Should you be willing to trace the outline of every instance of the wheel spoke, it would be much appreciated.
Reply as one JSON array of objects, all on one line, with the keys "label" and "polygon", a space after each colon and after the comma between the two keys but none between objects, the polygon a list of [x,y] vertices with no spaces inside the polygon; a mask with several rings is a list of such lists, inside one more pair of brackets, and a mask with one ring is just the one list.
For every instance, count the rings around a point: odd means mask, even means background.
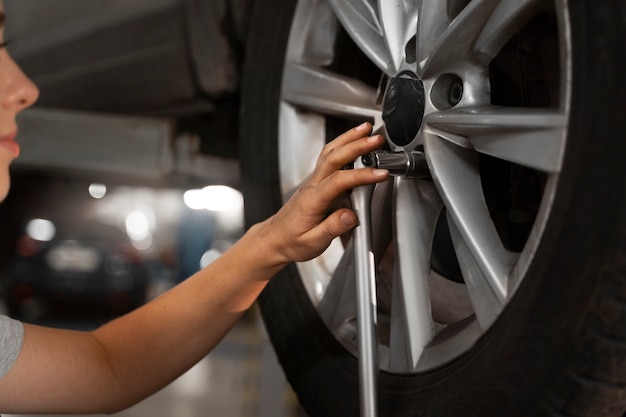
[{"label": "wheel spoke", "polygon": [[393,181],[389,180],[376,186],[372,200],[372,241],[372,248],[376,259],[380,260],[391,242],[392,238],[392,214],[393,192]]},{"label": "wheel spoke", "polygon": [[395,178],[395,226],[396,238],[392,309],[390,349],[390,369],[415,369],[423,350],[435,335],[435,324],[432,318],[430,290],[430,257],[435,227],[442,208],[442,203],[435,188],[429,183],[409,179]]},{"label": "wheel spoke", "polygon": [[283,86],[283,98],[290,104],[327,115],[337,115],[352,119],[369,119],[374,120],[380,118],[380,112],[375,103],[376,91],[370,87],[359,81],[338,75],[322,69],[292,63],[286,65]]},{"label": "wheel spoke", "polygon": [[437,0],[419,0],[418,5],[419,10],[417,34],[416,42],[417,50],[416,54],[418,63],[425,62],[429,55],[434,44],[436,43],[450,23],[447,8],[447,1]]},{"label": "wheel spoke", "polygon": [[471,249],[459,230],[453,218],[448,213],[448,219],[450,231],[458,261],[462,270],[467,289],[474,311],[477,320],[481,329],[485,330],[493,323],[502,309],[505,301],[496,293],[490,280],[485,274],[476,259]]},{"label": "wheel spoke", "polygon": [[[335,57],[334,43],[340,26],[337,20],[334,12],[328,3],[314,0],[299,1],[294,20],[294,27],[298,28],[291,31],[287,55],[287,60],[292,62],[305,63],[309,65],[325,66],[331,64]],[[324,30],[319,30],[320,25],[323,25]]]},{"label": "wheel spoke", "polygon": [[349,1],[341,0],[328,0],[336,15],[346,31],[363,52],[368,56],[376,66],[389,76],[395,75],[393,60],[388,50],[386,42],[383,35],[383,30],[378,19],[379,14],[377,0],[353,0]]},{"label": "wheel spoke", "polygon": [[426,120],[427,125],[440,137],[460,145],[457,134],[469,140],[465,145],[485,154],[547,173],[559,173],[565,142],[566,119],[562,111],[551,109],[527,109],[486,106],[455,110],[431,114]]},{"label": "wheel spoke", "polygon": [[383,34],[390,55],[392,60],[395,72],[398,72],[405,61],[405,49],[412,37],[416,34],[417,26],[417,8],[415,2],[410,0],[378,0],[378,6]]},{"label": "wheel spoke", "polygon": [[318,114],[297,111],[294,107],[283,102],[280,106],[279,145],[282,151],[279,157],[279,170],[281,177],[281,190],[283,201],[287,201],[286,197],[302,184],[314,169],[316,159],[311,155],[319,155],[325,144],[325,136],[317,132],[323,132],[325,124],[324,118]]},{"label": "wheel spoke", "polygon": [[460,237],[494,293],[501,300],[505,300],[508,295],[507,277],[517,256],[505,249],[500,240],[489,213],[483,194],[478,164],[478,154],[471,150],[459,147],[449,142],[442,141],[435,137],[427,134],[425,143],[426,153],[434,181],[441,195],[452,223],[457,227]]},{"label": "wheel spoke", "polygon": [[493,58],[501,49],[535,12],[539,8],[549,3],[543,0],[501,0],[488,20],[479,36],[475,46],[476,52],[487,57]]},{"label": "wheel spoke", "polygon": [[429,77],[433,74],[448,71],[461,70],[472,63],[486,65],[488,61],[474,53],[473,46],[482,31],[484,25],[498,4],[498,0],[472,0],[449,25],[441,35],[426,58],[420,56],[421,71],[424,78]]},{"label": "wheel spoke", "polygon": [[351,239],[345,247],[344,254],[333,274],[332,278],[324,294],[317,307],[320,316],[331,331],[336,332],[345,324],[356,318],[356,301],[355,297],[356,291],[355,268],[355,263],[353,242]]}]

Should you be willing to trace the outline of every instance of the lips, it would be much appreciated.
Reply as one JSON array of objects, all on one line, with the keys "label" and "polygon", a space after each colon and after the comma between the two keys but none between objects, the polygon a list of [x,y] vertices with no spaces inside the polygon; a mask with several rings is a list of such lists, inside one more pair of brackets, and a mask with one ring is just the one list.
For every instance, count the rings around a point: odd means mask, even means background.
[{"label": "lips", "polygon": [[19,145],[15,140],[16,134],[15,133],[1,137],[0,138],[0,148],[11,153],[15,159],[20,155],[20,149]]}]

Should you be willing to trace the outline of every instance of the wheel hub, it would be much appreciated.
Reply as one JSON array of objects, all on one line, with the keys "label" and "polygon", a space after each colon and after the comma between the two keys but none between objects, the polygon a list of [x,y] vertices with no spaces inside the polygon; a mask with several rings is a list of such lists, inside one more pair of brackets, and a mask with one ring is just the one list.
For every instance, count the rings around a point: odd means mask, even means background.
[{"label": "wheel hub", "polygon": [[425,101],[425,92],[423,82],[413,73],[409,71],[405,71],[390,80],[388,84],[384,100],[382,117],[384,121],[389,138],[396,146],[403,148],[410,144],[414,140],[418,133],[421,126],[424,115]]}]

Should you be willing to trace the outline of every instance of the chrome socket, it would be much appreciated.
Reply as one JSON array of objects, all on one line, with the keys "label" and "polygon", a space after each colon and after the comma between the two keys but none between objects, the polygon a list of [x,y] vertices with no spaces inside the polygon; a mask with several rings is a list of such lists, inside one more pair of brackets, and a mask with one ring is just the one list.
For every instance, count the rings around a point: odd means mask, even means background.
[{"label": "chrome socket", "polygon": [[364,166],[381,169],[387,169],[392,176],[396,176],[410,178],[415,178],[430,179],[431,176],[424,153],[419,151],[376,151],[362,156],[361,161]]}]

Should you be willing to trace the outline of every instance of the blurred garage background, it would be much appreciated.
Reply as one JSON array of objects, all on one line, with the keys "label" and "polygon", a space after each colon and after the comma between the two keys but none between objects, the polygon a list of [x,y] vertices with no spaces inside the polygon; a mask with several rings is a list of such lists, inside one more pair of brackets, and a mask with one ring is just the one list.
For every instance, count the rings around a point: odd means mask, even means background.
[{"label": "blurred garage background", "polygon": [[[23,320],[55,326],[89,329],[154,297],[213,260],[237,240],[243,231],[243,198],[240,192],[237,140],[238,92],[248,23],[254,0],[63,0],[3,0],[8,19],[5,37],[12,55],[42,91],[37,106],[21,114],[19,139],[23,154],[13,166],[11,194],[0,207],[3,229],[0,238],[0,309]],[[283,417],[303,415],[281,372],[254,308],[210,355],[171,386],[118,416],[190,416],[197,415]]]}]

